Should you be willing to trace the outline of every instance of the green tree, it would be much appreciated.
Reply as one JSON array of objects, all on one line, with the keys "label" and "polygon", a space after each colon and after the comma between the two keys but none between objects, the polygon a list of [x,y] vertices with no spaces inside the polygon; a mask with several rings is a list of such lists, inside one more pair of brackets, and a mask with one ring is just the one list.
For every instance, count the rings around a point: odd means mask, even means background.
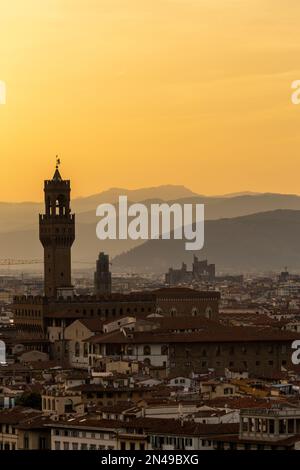
[{"label": "green tree", "polygon": [[16,404],[20,406],[29,407],[35,409],[41,410],[42,401],[41,396],[40,394],[33,392],[25,392],[16,400]]}]

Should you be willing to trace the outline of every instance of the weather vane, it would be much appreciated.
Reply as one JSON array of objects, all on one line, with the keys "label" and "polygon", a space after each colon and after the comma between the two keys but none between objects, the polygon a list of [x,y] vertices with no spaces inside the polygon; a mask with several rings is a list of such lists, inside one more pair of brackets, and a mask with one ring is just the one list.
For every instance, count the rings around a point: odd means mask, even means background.
[{"label": "weather vane", "polygon": [[58,168],[61,163],[60,158],[59,159],[58,155],[56,155],[56,169],[58,169]]}]

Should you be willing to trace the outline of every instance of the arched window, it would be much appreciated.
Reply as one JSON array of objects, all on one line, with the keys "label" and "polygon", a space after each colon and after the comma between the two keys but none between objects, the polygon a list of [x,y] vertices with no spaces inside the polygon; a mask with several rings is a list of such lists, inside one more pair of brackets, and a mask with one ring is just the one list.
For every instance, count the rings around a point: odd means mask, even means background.
[{"label": "arched window", "polygon": [[145,345],[143,349],[144,355],[151,355],[151,349],[149,345]]},{"label": "arched window", "polygon": [[76,342],[75,345],[75,357],[79,357],[80,355],[80,346],[79,342]]},{"label": "arched window", "polygon": [[66,199],[64,195],[62,194],[61,194],[57,197],[56,208],[58,208],[58,214],[61,215],[66,215]]},{"label": "arched window", "polygon": [[163,345],[161,348],[161,355],[168,355],[168,347],[167,345]]},{"label": "arched window", "polygon": [[211,307],[207,307],[205,313],[206,318],[211,319],[212,315],[212,311]]},{"label": "arched window", "polygon": [[70,399],[66,399],[65,404],[65,413],[71,413],[73,410],[73,401]]},{"label": "arched window", "polygon": [[199,313],[197,308],[195,306],[192,310],[192,316],[197,316],[198,314]]},{"label": "arched window", "polygon": [[89,347],[88,349],[88,343],[84,343],[84,357],[88,357],[88,351]]},{"label": "arched window", "polygon": [[174,308],[171,308],[170,313],[171,317],[172,317],[176,316],[177,312],[176,308],[172,307]]}]

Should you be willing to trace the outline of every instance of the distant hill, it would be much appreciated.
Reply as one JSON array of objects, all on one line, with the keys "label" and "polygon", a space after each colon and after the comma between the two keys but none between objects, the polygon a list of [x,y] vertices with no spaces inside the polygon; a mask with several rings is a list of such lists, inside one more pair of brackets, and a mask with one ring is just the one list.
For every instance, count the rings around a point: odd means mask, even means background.
[{"label": "distant hill", "polygon": [[114,268],[138,271],[166,272],[169,267],[180,267],[182,260],[191,266],[193,254],[197,255],[201,258],[207,258],[211,262],[216,263],[217,269],[230,272],[279,270],[286,265],[291,269],[300,269],[300,211],[284,210],[278,210],[269,212],[261,213],[241,217],[205,222],[205,248],[199,252],[187,252],[184,247],[184,241],[178,240],[150,240],[126,253],[116,257],[113,261]]},{"label": "distant hill", "polygon": [[[72,209],[76,214],[76,239],[73,249],[73,260],[93,262],[100,250],[107,251],[112,258],[139,246],[142,252],[134,251],[114,259],[114,269],[118,265],[126,268],[126,263],[134,269],[144,270],[144,266],[162,273],[171,265],[179,265],[183,260],[190,261],[193,254],[184,251],[178,242],[158,242],[157,248],[152,248],[153,242],[149,241],[150,246],[140,241],[125,240],[121,241],[101,241],[96,238],[96,225],[98,221],[95,213],[97,205],[103,202],[116,203],[120,194],[127,194],[129,202],[142,202],[149,207],[151,203],[163,201],[185,203],[205,203],[206,237],[205,249],[199,256],[208,256],[211,262],[216,262],[219,269],[246,269],[251,266],[258,269],[278,269],[285,265],[299,269],[297,240],[292,237],[298,232],[295,226],[300,208],[300,197],[296,195],[272,194],[251,194],[227,195],[219,197],[211,197],[196,195],[184,186],[160,186],[156,188],[148,188],[137,190],[113,189],[85,198],[72,199]],[[42,203],[0,203],[0,258],[42,258],[42,248],[38,239],[38,214],[44,210]],[[279,237],[272,241],[273,229],[282,236],[282,244]],[[266,250],[262,249],[264,230],[267,234]],[[274,219],[276,210],[276,220],[284,219],[276,225]],[[137,261],[137,254],[141,253],[140,261]],[[292,214],[290,221],[288,214]]]},{"label": "distant hill", "polygon": [[[78,217],[78,221],[80,224],[80,215],[82,214],[83,223],[94,223],[96,219],[95,216],[96,207],[102,203],[110,203],[114,204],[118,201],[119,195],[127,195],[128,201],[135,202],[156,199],[159,201],[178,200],[185,198],[195,197],[199,196],[183,186],[175,185],[165,185],[161,186],[134,190],[129,190],[122,188],[113,188],[91,196],[86,197],[76,198],[71,201],[71,207]],[[18,203],[0,202],[0,232],[9,232],[17,230],[25,230],[34,229],[38,222],[38,214],[44,211],[44,203],[26,202]]]},{"label": "distant hill", "polygon": [[[76,222],[78,225],[83,224],[92,224],[96,225],[97,219],[95,214],[96,208],[100,203],[117,203],[119,195],[127,195],[129,204],[132,202],[142,202],[148,206],[152,203],[158,203],[163,201],[183,203],[201,203],[205,204],[205,220],[236,217],[261,212],[271,211],[278,209],[285,209],[300,210],[300,196],[295,195],[273,194],[269,193],[261,194],[251,193],[227,195],[223,196],[206,196],[198,195],[183,186],[177,186],[167,185],[157,187],[134,190],[130,190],[113,188],[98,194],[92,196],[74,199],[71,203],[72,211],[76,212]],[[34,203],[30,202],[18,203],[8,203],[0,202],[0,233],[20,231],[36,230],[38,222],[38,214],[44,211],[43,203]]]},{"label": "distant hill", "polygon": [[160,186],[130,190],[123,188],[112,188],[97,194],[91,196],[74,199],[72,202],[73,209],[78,213],[89,211],[95,211],[97,206],[101,203],[114,203],[118,202],[119,195],[126,195],[129,201],[134,202],[138,202],[155,199],[164,201],[175,200],[192,197],[196,197],[200,196],[182,185],[164,185]]}]

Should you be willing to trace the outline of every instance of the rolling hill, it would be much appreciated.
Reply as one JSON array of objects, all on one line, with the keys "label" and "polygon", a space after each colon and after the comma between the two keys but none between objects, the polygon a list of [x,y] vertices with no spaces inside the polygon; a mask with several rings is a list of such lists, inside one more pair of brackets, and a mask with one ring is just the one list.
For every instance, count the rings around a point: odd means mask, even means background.
[{"label": "rolling hill", "polygon": [[[114,269],[124,269],[143,270],[145,266],[150,270],[164,272],[170,265],[179,266],[182,261],[191,262],[193,252],[186,252],[183,247],[183,243],[179,241],[149,241],[115,240],[101,241],[97,239],[95,231],[98,220],[95,213],[97,205],[104,202],[116,203],[120,194],[128,196],[128,202],[142,202],[149,207],[151,203],[167,202],[172,203],[205,203],[205,246],[199,257],[207,256],[211,262],[215,262],[220,270],[257,270],[280,269],[285,265],[295,269],[300,269],[298,242],[300,238],[299,223],[300,197],[296,195],[244,193],[212,197],[197,195],[183,186],[162,186],[154,188],[146,188],[138,190],[130,190],[114,188],[86,198],[77,198],[72,201],[72,209],[76,214],[76,240],[73,247],[73,260],[94,262],[100,250],[108,252],[114,259]],[[43,211],[43,203],[0,203],[0,258],[42,258],[42,248],[38,239],[38,213]]]},{"label": "rolling hill", "polygon": [[203,250],[199,252],[185,251],[184,240],[150,240],[126,253],[120,255],[113,260],[114,268],[137,271],[165,272],[170,267],[179,267],[183,261],[190,265],[194,254],[215,263],[218,270],[233,272],[279,270],[286,265],[291,269],[300,270],[300,211],[284,210],[277,210],[268,212],[255,214],[236,218],[207,221],[205,225],[205,242]]}]

